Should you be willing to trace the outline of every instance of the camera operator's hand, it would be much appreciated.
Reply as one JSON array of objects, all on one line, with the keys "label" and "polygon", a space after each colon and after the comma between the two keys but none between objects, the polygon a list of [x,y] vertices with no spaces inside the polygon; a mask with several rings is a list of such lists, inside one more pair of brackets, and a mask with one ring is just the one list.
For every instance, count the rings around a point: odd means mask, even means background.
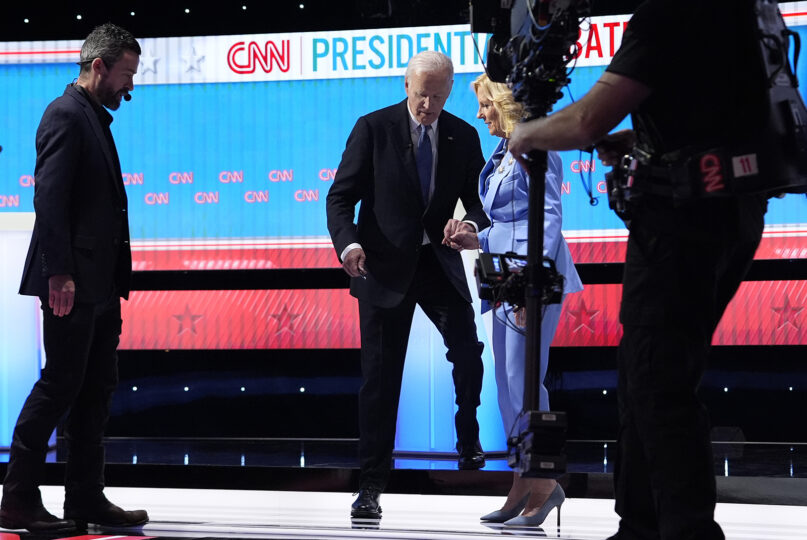
[{"label": "camera operator's hand", "polygon": [[444,229],[444,237],[442,241],[442,244],[458,250],[463,249],[462,245],[454,241],[452,237],[458,233],[465,232],[473,233],[474,238],[476,235],[474,226],[469,223],[454,219],[449,219]]},{"label": "camera operator's hand", "polygon": [[629,154],[636,143],[636,136],[634,130],[622,130],[605,136],[594,145],[599,158],[604,165],[609,166],[617,165],[623,156]]},{"label": "camera operator's hand", "polygon": [[368,273],[365,266],[366,256],[362,248],[357,247],[351,250],[346,254],[342,264],[343,268],[348,275],[352,277],[365,277]]}]

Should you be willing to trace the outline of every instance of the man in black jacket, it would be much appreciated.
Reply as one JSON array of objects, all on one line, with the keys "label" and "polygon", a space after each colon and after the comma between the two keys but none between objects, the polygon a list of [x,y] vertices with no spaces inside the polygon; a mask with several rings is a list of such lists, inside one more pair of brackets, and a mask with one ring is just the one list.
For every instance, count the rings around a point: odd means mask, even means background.
[{"label": "man in black jacket", "polygon": [[[616,165],[621,157],[633,151],[646,158],[647,174],[637,178],[632,186],[630,230],[625,265],[620,316],[624,331],[618,354],[618,394],[620,429],[614,478],[616,511],[622,519],[613,540],[722,540],[725,536],[714,518],[716,486],[707,412],[697,393],[707,362],[712,336],[726,308],[750,266],[762,234],[767,203],[765,194],[677,197],[671,171],[706,150],[738,148],[755,137],[753,119],[764,103],[762,71],[756,59],[753,0],[647,0],[637,7],[611,64],[590,91],[577,102],[551,115],[519,125],[511,137],[510,150],[517,157],[533,149],[568,150],[595,144],[604,165]],[[731,164],[700,161],[703,178],[694,175],[685,177],[693,184],[724,176]],[[609,133],[628,113],[632,115],[634,130]]]},{"label": "man in black jacket", "polygon": [[[104,497],[104,450],[102,439],[112,394],[118,379],[116,351],[121,331],[120,297],[128,298],[131,272],[127,203],[118,156],[110,128],[112,117],[105,109],[116,110],[132,89],[141,49],[130,32],[109,23],[95,28],[81,47],[79,79],[47,107],[37,131],[34,205],[36,219],[19,293],[41,297],[46,365],[22,409],[14,431],[0,512],[0,527],[41,532],[62,532],[85,528],[88,522],[108,526],[131,526],[145,524],[149,518],[144,510],[124,511]],[[42,478],[49,437],[63,414],[68,413],[64,429],[68,451],[65,480],[64,520],[50,514],[43,506],[38,485]]]},{"label": "man in black jacket", "polygon": [[[453,85],[453,65],[447,55],[427,50],[410,59],[405,78],[406,100],[359,118],[349,137],[326,206],[330,235],[345,270],[351,277],[350,293],[359,300],[363,384],[359,396],[360,459],[361,463],[360,492],[350,514],[354,517],[380,517],[378,499],[386,484],[390,470],[403,366],[411,323],[416,304],[420,306],[442,334],[453,373],[458,411],[455,417],[459,469],[479,469],[485,464],[478,438],[479,427],[476,418],[482,383],[481,344],[477,337],[469,289],[459,253],[442,243],[460,229],[476,230],[489,226],[478,195],[478,176],[484,164],[478,134],[473,127],[442,109]],[[467,212],[463,220],[452,219],[458,199]],[[358,220],[354,224],[355,206],[361,202]]]}]

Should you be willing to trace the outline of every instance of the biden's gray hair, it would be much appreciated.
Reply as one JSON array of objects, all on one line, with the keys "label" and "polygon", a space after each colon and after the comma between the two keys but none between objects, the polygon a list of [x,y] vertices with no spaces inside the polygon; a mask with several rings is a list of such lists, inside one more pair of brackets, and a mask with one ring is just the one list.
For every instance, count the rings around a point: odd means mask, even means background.
[{"label": "biden's gray hair", "polygon": [[447,74],[452,81],[454,73],[452,60],[446,55],[440,52],[434,51],[424,51],[412,57],[407,66],[405,77],[408,79],[414,74],[418,72],[443,72]]}]

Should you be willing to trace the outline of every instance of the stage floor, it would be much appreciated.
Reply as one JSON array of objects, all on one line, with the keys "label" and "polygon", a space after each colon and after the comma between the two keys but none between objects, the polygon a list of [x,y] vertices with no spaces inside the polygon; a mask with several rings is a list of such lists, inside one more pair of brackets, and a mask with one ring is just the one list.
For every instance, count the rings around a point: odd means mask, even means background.
[{"label": "stage floor", "polygon": [[[556,512],[551,512],[543,528],[516,529],[482,524],[478,517],[501,506],[512,478],[504,458],[491,456],[483,471],[458,471],[454,454],[431,459],[407,455],[396,459],[387,492],[381,497],[384,518],[379,522],[350,520],[349,510],[358,481],[355,441],[269,440],[258,441],[214,440],[107,440],[107,495],[123,507],[148,509],[152,521],[140,531],[92,531],[80,540],[123,540],[131,536],[168,538],[399,539],[472,539],[503,535],[524,538],[605,539],[617,530],[618,518],[613,510],[613,442],[569,442],[566,449],[569,459],[567,475],[561,480],[569,498],[563,506],[561,528],[556,527]],[[730,540],[802,540],[807,530],[807,444],[714,444],[718,502],[716,517]],[[46,506],[60,516],[63,495],[64,457],[62,440],[58,449],[49,454],[43,495]],[[40,540],[41,536],[0,533],[0,540]],[[0,479],[5,474],[5,463],[0,463]]]},{"label": "stage floor", "polygon": [[[378,522],[349,520],[349,508],[354,496],[349,493],[317,492],[149,488],[106,488],[109,499],[127,508],[147,508],[152,521],[140,530],[91,531],[82,540],[100,539],[121,540],[134,537],[187,538],[359,539],[458,539],[469,540],[505,536],[517,538],[559,538],[571,540],[605,539],[616,531],[618,518],[613,511],[613,500],[569,498],[563,506],[560,529],[556,525],[556,511],[551,512],[543,527],[517,529],[479,523],[479,516],[499,506],[504,500],[500,497],[479,496],[382,494],[383,519]],[[715,515],[729,540],[789,540],[804,539],[807,528],[807,509],[803,507],[719,503]],[[60,515],[63,490],[55,486],[44,486],[42,499],[51,511]],[[0,534],[0,540],[14,540],[14,534]],[[34,535],[20,534],[21,540],[34,540]]]}]

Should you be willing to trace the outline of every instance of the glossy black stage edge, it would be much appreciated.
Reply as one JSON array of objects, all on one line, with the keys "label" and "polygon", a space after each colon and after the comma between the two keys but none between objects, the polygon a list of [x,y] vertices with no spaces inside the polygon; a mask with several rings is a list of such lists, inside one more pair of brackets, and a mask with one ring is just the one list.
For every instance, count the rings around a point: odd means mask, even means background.
[{"label": "glossy black stage edge", "polygon": [[[264,350],[119,350],[120,384],[113,398],[111,417],[105,434],[110,437],[147,438],[165,436],[191,438],[312,438],[341,439],[358,437],[357,396],[361,383],[359,349],[270,349]],[[708,368],[701,383],[700,396],[710,412],[716,440],[726,440],[727,433],[734,440],[781,442],[807,442],[807,424],[790,412],[807,410],[807,346],[721,346],[711,348]],[[568,438],[582,440],[615,439],[618,434],[616,392],[616,347],[554,347],[551,351],[547,382],[554,410],[566,411],[569,419]]]},{"label": "glossy black stage edge", "polygon": [[[318,268],[302,269],[250,269],[228,270],[158,270],[133,272],[132,290],[229,290],[262,289],[335,289],[346,288],[350,285],[348,277],[341,268]],[[767,259],[754,261],[744,281],[791,280],[805,279],[807,272],[807,259]],[[576,268],[584,284],[614,284],[621,283],[624,263],[577,263]]]}]

